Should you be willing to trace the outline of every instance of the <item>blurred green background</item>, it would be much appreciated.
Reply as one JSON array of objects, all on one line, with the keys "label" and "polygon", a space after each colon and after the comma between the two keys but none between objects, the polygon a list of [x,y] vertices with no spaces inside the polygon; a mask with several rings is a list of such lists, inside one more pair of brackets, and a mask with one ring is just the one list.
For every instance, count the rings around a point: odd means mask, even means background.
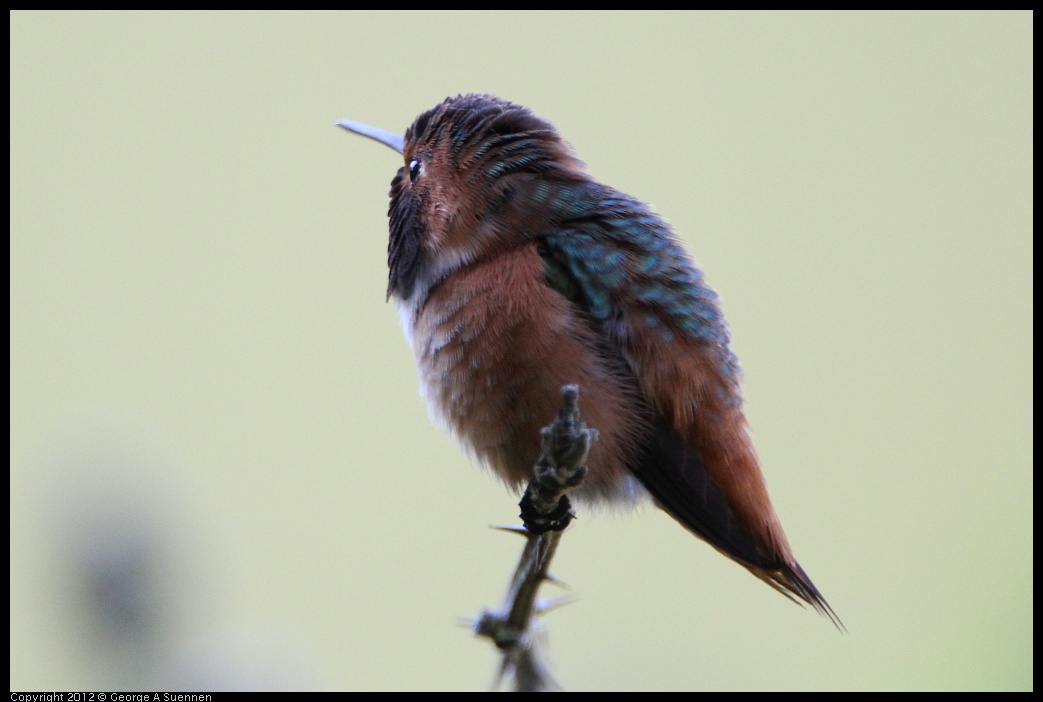
[{"label": "blurred green background", "polygon": [[496,652],[456,624],[499,600],[522,542],[487,527],[515,521],[516,501],[429,422],[394,307],[385,303],[386,192],[399,160],[389,150],[334,127],[344,117],[403,132],[417,114],[452,94],[483,90],[521,103],[554,122],[599,179],[654,204],[680,231],[721,297],[746,374],[748,412],[774,501],[799,559],[849,628],[845,636],[813,613],[795,607],[651,508],[582,517],[564,539],[553,569],[580,598],[547,619],[554,668],[566,689],[1031,689],[1033,676],[1032,519],[1032,17],[1031,13],[599,14],[531,13],[12,13],[11,27],[11,686],[23,690],[146,688],[486,689],[494,676]]}]

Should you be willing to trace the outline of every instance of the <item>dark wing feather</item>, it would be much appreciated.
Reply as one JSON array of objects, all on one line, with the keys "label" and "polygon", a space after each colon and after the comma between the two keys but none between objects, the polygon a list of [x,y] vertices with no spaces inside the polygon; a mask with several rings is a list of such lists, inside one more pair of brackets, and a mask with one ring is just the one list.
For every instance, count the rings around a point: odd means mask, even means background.
[{"label": "dark wing feather", "polygon": [[768,569],[780,566],[776,558],[764,551],[744,527],[699,457],[663,419],[657,418],[643,445],[637,461],[631,466],[631,470],[661,507],[686,528],[726,555],[745,565]]}]

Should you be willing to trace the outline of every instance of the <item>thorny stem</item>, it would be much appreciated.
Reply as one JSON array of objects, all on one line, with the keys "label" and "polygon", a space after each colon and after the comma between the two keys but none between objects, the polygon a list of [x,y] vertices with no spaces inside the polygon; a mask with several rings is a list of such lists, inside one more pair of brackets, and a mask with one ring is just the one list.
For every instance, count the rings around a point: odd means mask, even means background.
[{"label": "thorny stem", "polygon": [[598,433],[582,422],[578,406],[579,388],[575,384],[562,387],[563,405],[554,422],[541,430],[543,452],[535,467],[535,476],[530,482],[520,504],[524,527],[510,530],[526,535],[527,540],[508,589],[503,607],[498,610],[485,610],[475,622],[473,629],[477,635],[490,638],[502,652],[502,658],[498,681],[506,674],[512,674],[518,691],[552,690],[557,686],[541,653],[542,626],[537,615],[546,608],[538,605],[536,595],[541,583],[548,578],[549,565],[564,530],[574,516],[566,492],[578,486],[585,476],[586,468],[583,464]]}]

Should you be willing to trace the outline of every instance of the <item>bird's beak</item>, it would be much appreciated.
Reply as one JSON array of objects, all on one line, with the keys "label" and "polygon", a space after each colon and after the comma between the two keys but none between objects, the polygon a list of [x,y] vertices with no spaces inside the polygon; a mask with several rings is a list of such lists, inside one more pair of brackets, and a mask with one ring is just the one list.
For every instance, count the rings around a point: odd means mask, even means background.
[{"label": "bird's beak", "polygon": [[402,154],[404,150],[404,141],[403,137],[386,130],[357,122],[348,120],[343,120],[335,123],[347,130],[375,140],[393,149]]}]

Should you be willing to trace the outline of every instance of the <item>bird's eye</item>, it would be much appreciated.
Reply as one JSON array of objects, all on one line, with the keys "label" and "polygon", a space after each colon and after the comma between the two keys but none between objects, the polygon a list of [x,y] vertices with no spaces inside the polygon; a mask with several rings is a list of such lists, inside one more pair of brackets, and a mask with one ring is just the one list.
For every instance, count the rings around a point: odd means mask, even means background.
[{"label": "bird's eye", "polygon": [[420,175],[421,165],[418,159],[412,159],[409,164],[409,175],[411,182],[416,182]]}]

